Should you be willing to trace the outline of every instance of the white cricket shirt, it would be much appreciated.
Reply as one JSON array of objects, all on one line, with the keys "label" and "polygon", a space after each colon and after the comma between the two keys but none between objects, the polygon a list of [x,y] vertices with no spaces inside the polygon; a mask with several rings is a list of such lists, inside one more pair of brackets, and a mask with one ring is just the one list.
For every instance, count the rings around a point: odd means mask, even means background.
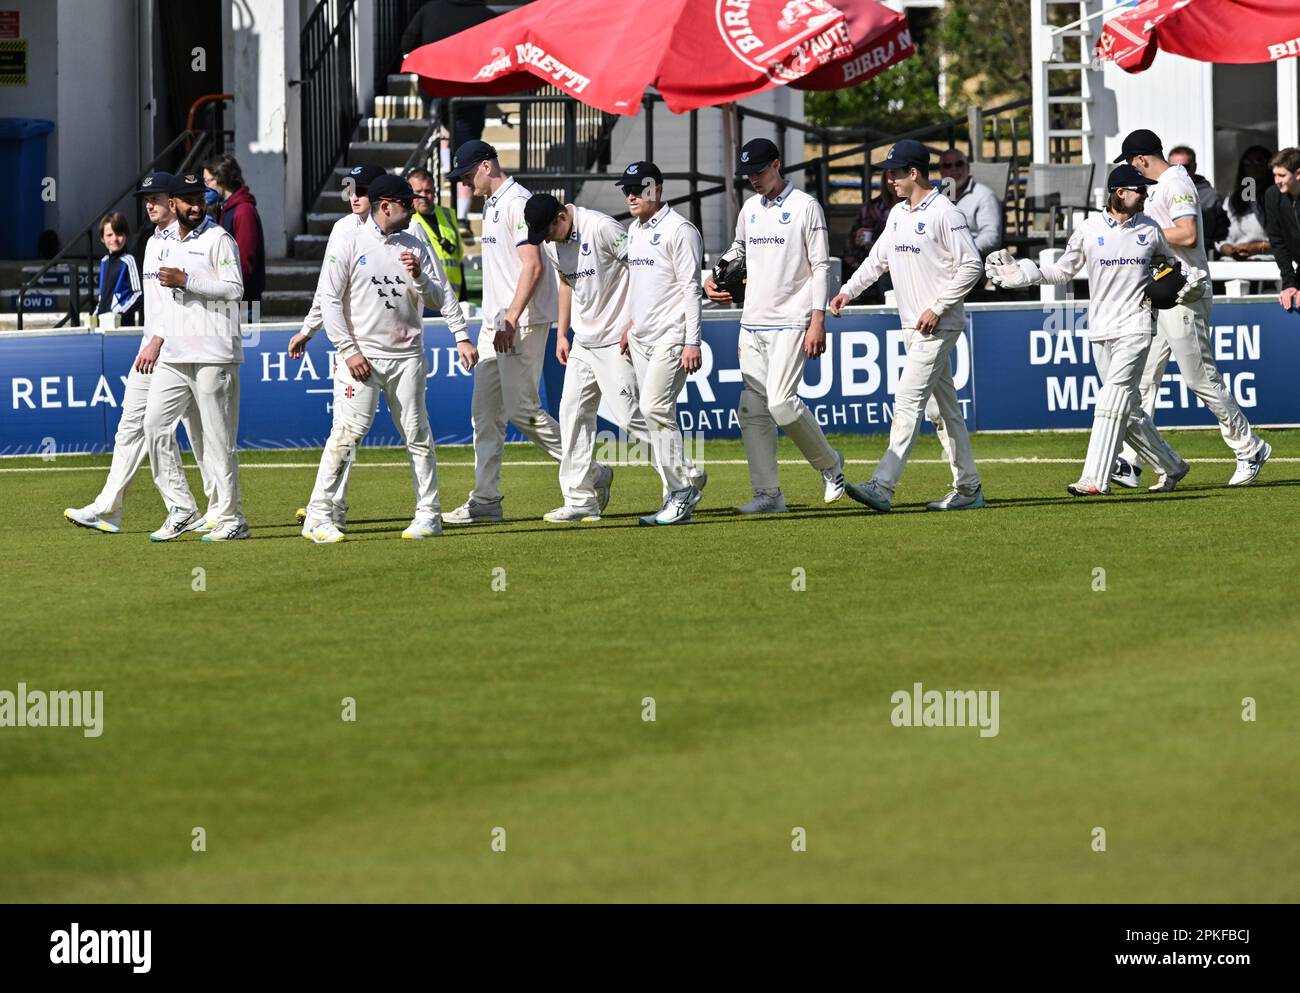
[{"label": "white cricket shirt", "polygon": [[628,264],[630,272],[630,299],[635,338],[644,345],[652,345],[662,342],[698,346],[701,338],[701,295],[700,276],[703,254],[702,236],[693,225],[669,206],[664,206],[647,222],[634,220],[628,231]]},{"label": "white cricket shirt", "polygon": [[1170,249],[1187,268],[1195,268],[1208,272],[1208,256],[1205,244],[1203,220],[1200,209],[1199,196],[1194,183],[1183,166],[1170,166],[1161,176],[1155,185],[1148,188],[1148,196],[1143,211],[1163,229],[1172,228],[1177,220],[1184,217],[1193,217],[1196,225],[1197,241],[1194,246],[1184,247],[1169,245]]},{"label": "white cricket shirt", "polygon": [[186,237],[177,221],[169,228],[172,237],[159,243],[158,266],[181,269],[186,275],[183,288],[159,287],[169,296],[159,324],[152,332],[165,338],[158,361],[170,363],[243,363],[243,350],[240,329],[240,314],[243,285],[237,246],[232,236],[209,216]]},{"label": "white cricket shirt", "polygon": [[577,342],[590,349],[618,343],[630,317],[628,307],[629,289],[627,233],[616,220],[603,213],[583,207],[573,207],[574,223],[570,236],[564,242],[543,242],[543,250],[558,271],[558,275],[572,290],[570,322]]},{"label": "white cricket shirt", "polygon": [[[338,254],[341,239],[349,237],[368,221],[368,215],[349,214],[336,220],[331,230],[325,251],[325,258]],[[301,332],[310,337],[323,326],[318,285]]]},{"label": "white cricket shirt", "polygon": [[827,224],[820,203],[788,182],[782,192],[772,200],[757,194],[746,201],[738,217],[733,249],[742,252],[746,260],[748,279],[741,317],[741,326],[758,330],[806,330],[813,310],[825,311],[829,295],[830,258]]},{"label": "white cricket shirt", "polygon": [[890,272],[897,297],[900,318],[903,328],[914,328],[918,318],[927,308],[939,316],[938,329],[961,331],[964,327],[964,297],[983,277],[983,267],[964,216],[941,191],[934,190],[914,209],[906,199],[895,205],[888,216],[884,230],[873,246],[867,259],[841,291],[851,300],[868,288],[886,271]]},{"label": "white cricket shirt", "polygon": [[[531,193],[510,177],[484,204],[481,239],[483,274],[482,308],[487,321],[511,306],[517,288],[522,265],[517,248],[527,243],[527,226],[524,216],[524,206]],[[543,251],[541,278],[527,306],[520,316],[519,325],[554,323],[558,314],[558,300],[553,267]]]},{"label": "white cricket shirt", "polygon": [[1153,334],[1155,317],[1143,290],[1148,277],[1151,256],[1158,253],[1171,254],[1159,224],[1145,214],[1139,213],[1121,224],[1107,210],[1090,216],[1073,231],[1062,257],[1054,264],[1041,267],[1043,282],[1056,284],[1068,282],[1086,265],[1088,273],[1090,295],[1087,336],[1094,340],[1104,340],[1127,334]]}]

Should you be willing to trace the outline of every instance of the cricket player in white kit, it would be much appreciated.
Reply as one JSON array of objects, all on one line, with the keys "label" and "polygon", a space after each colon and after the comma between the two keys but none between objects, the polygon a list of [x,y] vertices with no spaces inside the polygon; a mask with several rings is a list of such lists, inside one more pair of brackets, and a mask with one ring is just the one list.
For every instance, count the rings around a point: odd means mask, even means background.
[{"label": "cricket player in white kit", "polygon": [[[1158,224],[1141,212],[1149,183],[1133,166],[1123,165],[1114,170],[1108,180],[1109,196],[1106,211],[1092,215],[1076,228],[1058,262],[1040,267],[1028,259],[1016,261],[1004,249],[989,255],[986,272],[996,285],[1011,287],[1069,282],[1086,264],[1090,285],[1088,333],[1101,384],[1098,393],[1089,445],[1081,478],[1066,488],[1072,496],[1108,495],[1111,472],[1120,443],[1124,439],[1160,473],[1160,482],[1149,489],[1153,492],[1170,492],[1188,472],[1188,464],[1163,440],[1140,403],[1139,383],[1152,341],[1154,321],[1148,287],[1154,256],[1166,256],[1180,269]],[[1189,272],[1178,299],[1193,302],[1209,282],[1205,272]]]},{"label": "cricket player in white kit", "polygon": [[558,422],[540,404],[539,383],[549,331],[557,316],[557,289],[553,268],[538,246],[528,243],[524,207],[531,193],[501,171],[494,147],[476,139],[457,148],[448,178],[460,180],[484,198],[482,249],[483,280],[482,321],[479,337],[480,361],[474,379],[471,410],[475,455],[475,487],[464,504],[442,517],[447,525],[503,521],[500,480],[507,421],[557,462],[564,456]]},{"label": "cricket player in white kit", "polygon": [[421,241],[407,232],[415,196],[406,180],[385,174],[370,184],[371,213],[365,224],[338,243],[322,270],[318,287],[324,327],[340,359],[335,370],[333,425],[323,453],[301,535],[319,544],[337,543],[345,537],[332,518],[334,508],[346,502],[347,467],[373,424],[381,392],[387,400],[411,462],[417,503],[412,523],[401,533],[404,539],[424,539],[442,534],[433,437],[426,408],[427,363],[423,338],[423,308],[440,309],[456,339],[463,367],[472,369],[477,357],[453,290],[439,262]]},{"label": "cricket player in white kit", "polygon": [[[562,203],[550,194],[534,194],[525,206],[529,243],[540,244],[557,271],[559,295],[556,356],[566,370],[559,414],[563,451],[559,480],[566,504],[543,516],[549,523],[597,522],[608,501],[614,470],[594,460],[597,416],[602,400],[618,426],[647,447],[651,442],[639,405],[635,371],[630,357],[619,346],[630,321],[627,233],[613,218],[597,211]],[[569,341],[570,326],[575,340]]]},{"label": "cricket player in white kit", "polygon": [[[136,195],[144,198],[145,211],[155,230],[147,241],[142,270],[144,314],[144,327],[139,349],[126,380],[121,415],[115,437],[111,467],[104,486],[93,503],[84,507],[64,509],[65,518],[76,525],[106,533],[119,533],[126,491],[147,456],[144,421],[152,375],[163,341],[156,333],[172,293],[158,283],[158,271],[169,248],[168,242],[174,238],[175,214],[169,205],[170,196],[167,190],[173,178],[171,173],[157,172],[144,178]],[[216,522],[213,510],[214,489],[203,460],[202,430],[196,408],[192,403],[181,416],[203,480],[208,509],[207,516],[193,525],[195,531],[211,530]]]},{"label": "cricket player in white kit", "polygon": [[[1141,382],[1142,406],[1154,421],[1156,403],[1169,357],[1176,359],[1184,384],[1217,418],[1223,439],[1236,455],[1236,468],[1227,485],[1245,485],[1254,480],[1271,454],[1271,446],[1256,435],[1218,370],[1214,359],[1210,323],[1212,296],[1208,285],[1203,296],[1194,302],[1158,311],[1156,336],[1149,353]],[[1186,269],[1208,272],[1209,266],[1198,191],[1184,167],[1172,165],[1164,158],[1161,140],[1151,130],[1139,129],[1126,136],[1120,156],[1114,161],[1132,164],[1142,175],[1153,182],[1143,211],[1162,228],[1167,243]],[[1114,481],[1129,487],[1138,487],[1142,463],[1140,454],[1127,445],[1115,467]]]},{"label": "cricket player in white kit", "polygon": [[[388,172],[382,167],[370,164],[360,164],[351,169],[343,184],[350,207],[350,213],[338,219],[332,227],[323,257],[327,260],[339,253],[343,240],[350,237],[368,221],[371,210],[369,188],[372,182]],[[308,342],[323,325],[318,276],[318,287],[301,330],[291,338],[287,348],[288,356],[299,361],[305,353]],[[346,532],[346,498],[353,461],[347,461],[337,491],[343,501],[331,508],[331,518],[340,532]],[[306,507],[297,509],[295,516],[299,526],[305,523],[307,512]]]},{"label": "cricket player in white kit", "polygon": [[[824,502],[833,503],[844,495],[843,455],[830,446],[815,416],[798,395],[806,360],[823,355],[826,345],[824,321],[829,292],[830,261],[827,225],[821,205],[782,176],[779,148],[767,138],[750,140],[741,151],[737,174],[748,177],[757,194],[745,202],[737,221],[735,240],[723,260],[745,260],[748,277],[743,304],[739,342],[740,369],[744,385],[737,407],[753,491],[753,499],[737,509],[746,514],[784,513],[787,509],[779,480],[777,460],[777,428],[782,428],[824,480]],[[719,288],[711,275],[703,284],[708,297],[721,304],[732,304],[731,294]]]},{"label": "cricket player in white kit", "polygon": [[651,438],[651,450],[667,491],[661,511],[639,518],[642,525],[669,525],[689,522],[707,481],[707,474],[688,458],[676,414],[676,401],[690,373],[697,371],[702,363],[700,270],[703,256],[702,236],[696,227],[663,201],[663,173],[652,163],[643,161],[630,164],[617,182],[624,191],[633,220],[628,233],[629,290],[632,327],[621,346],[630,352],[637,378],[640,408]]},{"label": "cricket player in white kit", "polygon": [[169,187],[171,206],[177,216],[174,239],[167,243],[168,258],[157,274],[157,283],[169,290],[158,334],[164,339],[153,375],[143,422],[154,480],[169,510],[168,519],[149,537],[155,541],[173,540],[203,522],[187,482],[173,435],[176,422],[191,405],[197,406],[203,440],[203,464],[215,490],[211,512],[217,522],[201,540],[215,542],[248,538],[250,532],[242,510],[238,473],[239,372],[243,359],[240,314],[243,285],[237,246],[232,236],[205,214],[205,185],[198,175],[175,176]]},{"label": "cricket player in white kit", "polygon": [[889,447],[869,482],[845,485],[851,498],[883,513],[890,510],[896,487],[919,431],[928,400],[933,394],[941,420],[935,424],[953,472],[953,488],[946,496],[927,505],[929,511],[975,510],[984,506],[981,482],[954,384],[950,356],[965,326],[964,297],[981,278],[984,269],[963,215],[941,191],[931,189],[928,180],[928,148],[914,140],[897,141],[880,167],[900,198],[887,219],[885,231],[873,246],[868,258],[829,305],[832,315],[839,316],[845,306],[888,270],[896,292],[907,357],[896,391]]}]

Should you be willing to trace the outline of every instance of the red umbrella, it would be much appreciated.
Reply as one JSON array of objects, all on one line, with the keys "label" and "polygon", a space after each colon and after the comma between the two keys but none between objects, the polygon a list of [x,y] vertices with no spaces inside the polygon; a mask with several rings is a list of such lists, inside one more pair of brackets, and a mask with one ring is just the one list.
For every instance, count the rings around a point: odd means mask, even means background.
[{"label": "red umbrella", "polygon": [[674,113],[731,102],[786,83],[805,89],[835,89],[860,83],[915,53],[905,16],[871,0],[537,0],[530,4],[408,54],[401,71],[419,74],[423,91],[433,96],[510,94],[549,83],[586,104],[611,113],[636,114],[646,87],[655,86]]},{"label": "red umbrella", "polygon": [[1150,67],[1158,49],[1210,63],[1261,63],[1300,55],[1300,8],[1295,0],[1146,0],[1129,11],[1106,22],[1096,49],[1097,59],[1114,61],[1124,70],[1137,73]]}]

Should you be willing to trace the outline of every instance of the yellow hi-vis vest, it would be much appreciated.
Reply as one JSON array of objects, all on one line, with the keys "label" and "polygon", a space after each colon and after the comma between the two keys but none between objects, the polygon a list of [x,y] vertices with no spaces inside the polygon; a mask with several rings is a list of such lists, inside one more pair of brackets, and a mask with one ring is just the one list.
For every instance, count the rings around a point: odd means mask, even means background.
[{"label": "yellow hi-vis vest", "polygon": [[[439,259],[459,299],[464,297],[463,259],[464,251],[460,238],[456,219],[450,210],[439,205],[434,205],[434,218],[437,223],[437,231],[432,227],[424,215],[417,211],[413,214],[426,233],[428,242]],[[453,251],[449,252],[441,245],[440,238],[453,247]]]}]

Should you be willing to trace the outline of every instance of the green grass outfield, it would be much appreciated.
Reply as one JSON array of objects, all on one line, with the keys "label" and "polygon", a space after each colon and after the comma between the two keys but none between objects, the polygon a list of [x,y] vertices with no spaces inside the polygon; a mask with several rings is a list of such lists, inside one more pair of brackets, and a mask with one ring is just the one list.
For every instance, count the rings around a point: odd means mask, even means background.
[{"label": "green grass outfield", "polygon": [[[553,466],[506,465],[507,521],[421,542],[397,540],[414,504],[403,452],[367,449],[354,475],[349,540],[334,547],[304,542],[291,518],[313,483],[316,451],[243,453],[242,492],[255,539],[226,546],[145,540],[164,515],[145,471],[135,482],[119,537],[74,529],[60,512],[89,502],[102,484],[107,457],[1,460],[0,689],[103,689],[103,736],[68,728],[0,728],[0,899],[8,901],[1293,901],[1300,898],[1298,763],[1300,759],[1300,558],[1296,551],[1300,432],[1267,431],[1277,456],[1252,487],[1225,489],[1232,466],[1216,431],[1170,433],[1194,469],[1175,493],[1075,500],[1064,494],[1087,444],[1084,434],[976,436],[990,507],[970,514],[920,514],[949,479],[932,436],[919,443],[892,515],[873,515],[849,501],[824,509],[819,476],[801,464],[782,468],[790,515],[743,519],[730,509],[750,493],[739,443],[709,443],[710,483],[693,526],[651,529],[634,525],[659,503],[657,478],[645,466],[619,470],[607,518],[598,525],[558,528],[538,519],[560,501]],[[892,726],[890,694],[919,682],[927,689],[997,689],[1001,732]],[[472,484],[471,452],[440,448],[443,508],[457,506]],[[863,479],[886,443],[878,437],[837,438]],[[193,827],[206,829],[207,852],[190,851]],[[1242,698],[1257,700],[1258,721],[1242,721]],[[356,722],[341,720],[342,698],[356,698]],[[791,851],[793,828],[806,829],[807,852]],[[506,852],[491,851],[493,828],[506,828]],[[1095,826],[1107,830],[1107,851],[1091,850]],[[642,698],[654,697],[657,720],[642,721]],[[791,590],[794,569],[806,570],[806,592]],[[533,448],[514,447],[510,460],[536,460]],[[1105,569],[1106,591],[1093,591],[1095,568]]]}]

